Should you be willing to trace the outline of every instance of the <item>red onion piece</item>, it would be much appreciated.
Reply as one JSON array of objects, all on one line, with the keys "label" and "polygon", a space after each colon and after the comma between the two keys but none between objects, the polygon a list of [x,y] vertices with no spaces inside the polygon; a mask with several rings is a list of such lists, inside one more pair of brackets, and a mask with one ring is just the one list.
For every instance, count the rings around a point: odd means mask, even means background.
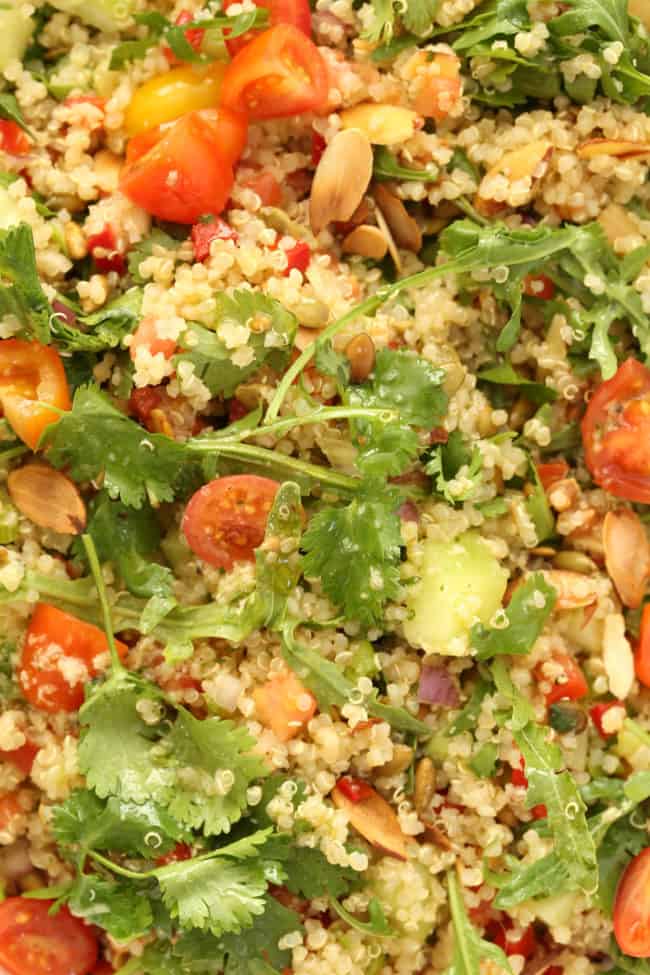
[{"label": "red onion piece", "polygon": [[76,315],[72,308],[57,300],[52,301],[52,307],[55,313],[63,318],[68,325],[74,327],[76,324]]},{"label": "red onion piece", "polygon": [[425,703],[452,708],[459,704],[459,696],[457,688],[450,674],[442,667],[436,667],[424,665],[421,671],[418,692],[418,700]]},{"label": "red onion piece", "polygon": [[397,512],[399,517],[402,521],[415,522],[419,522],[419,513],[415,504],[411,501],[407,500],[400,505]]}]

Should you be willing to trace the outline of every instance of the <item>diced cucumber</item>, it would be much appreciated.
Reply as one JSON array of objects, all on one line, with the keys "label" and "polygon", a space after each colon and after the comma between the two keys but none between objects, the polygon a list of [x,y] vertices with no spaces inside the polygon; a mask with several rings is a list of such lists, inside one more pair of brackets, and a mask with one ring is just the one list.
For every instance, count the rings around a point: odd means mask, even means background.
[{"label": "diced cucumber", "polygon": [[369,677],[371,678],[377,674],[379,670],[374,650],[371,643],[366,640],[361,640],[352,646],[352,655],[344,671],[345,676],[350,680],[355,682],[362,677]]},{"label": "diced cucumber", "polygon": [[0,544],[7,544],[15,541],[18,535],[18,530],[19,518],[17,510],[11,502],[8,493],[3,490],[0,493]]},{"label": "diced cucumber", "polygon": [[32,18],[27,17],[19,10],[4,9],[0,8],[0,72],[4,70],[12,60],[21,60],[31,38],[34,27],[34,22]]},{"label": "diced cucumber", "polygon": [[83,23],[107,32],[115,32],[125,27],[131,22],[134,5],[134,0],[52,0],[52,5],[57,9],[78,17]]},{"label": "diced cucumber", "polygon": [[507,585],[508,574],[476,532],[468,532],[449,543],[425,542],[420,582],[414,587],[407,604],[413,615],[404,625],[405,636],[412,645],[433,653],[458,655],[464,653],[464,647],[452,647],[452,641],[465,636],[477,620],[487,624],[500,605]]},{"label": "diced cucumber", "polygon": [[536,916],[551,928],[567,925],[570,918],[577,905],[579,893],[574,891],[553,895],[544,899],[526,901],[524,906],[534,912]]},{"label": "diced cucumber", "polygon": [[643,729],[638,723],[630,718],[625,718],[622,728],[618,733],[615,749],[616,753],[622,758],[635,765],[635,759],[636,755],[641,749],[645,749],[647,755],[650,745],[650,734]]}]

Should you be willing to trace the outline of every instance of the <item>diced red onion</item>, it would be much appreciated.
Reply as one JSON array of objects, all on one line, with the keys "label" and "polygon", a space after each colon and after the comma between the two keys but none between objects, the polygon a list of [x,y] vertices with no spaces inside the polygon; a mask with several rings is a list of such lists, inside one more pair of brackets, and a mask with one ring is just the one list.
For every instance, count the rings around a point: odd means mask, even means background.
[{"label": "diced red onion", "polygon": [[418,700],[425,703],[447,707],[456,707],[459,703],[459,696],[457,688],[450,674],[442,667],[435,667],[424,665],[421,671],[418,692]]},{"label": "diced red onion", "polygon": [[76,326],[76,314],[69,306],[55,299],[52,303],[52,307],[56,315],[61,316],[69,326]]},{"label": "diced red onion", "polygon": [[407,500],[402,503],[398,509],[398,516],[402,521],[415,522],[419,522],[419,513],[415,504],[411,501]]}]

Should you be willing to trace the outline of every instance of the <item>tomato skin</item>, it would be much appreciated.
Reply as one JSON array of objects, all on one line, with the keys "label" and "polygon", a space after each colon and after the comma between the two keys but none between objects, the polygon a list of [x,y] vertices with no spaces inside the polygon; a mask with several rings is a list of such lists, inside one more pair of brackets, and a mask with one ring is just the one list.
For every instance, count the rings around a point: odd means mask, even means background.
[{"label": "tomato skin", "polygon": [[192,228],[191,235],[195,261],[204,262],[210,255],[210,244],[215,239],[239,241],[239,234],[223,219],[216,217],[208,222],[195,224]]},{"label": "tomato skin", "polygon": [[636,958],[650,958],[650,847],[647,847],[632,859],[620,877],[615,896],[613,913],[614,935],[619,948],[627,955]]},{"label": "tomato skin", "polygon": [[352,776],[343,776],[337,781],[336,786],[348,800],[354,803],[360,802],[376,794],[374,789],[367,783],[363,780]]},{"label": "tomato skin", "polygon": [[0,760],[13,764],[23,775],[28,776],[31,772],[34,760],[39,750],[38,746],[28,741],[25,744],[16,749],[5,751],[0,751]]},{"label": "tomato skin", "polygon": [[602,738],[612,737],[616,732],[606,730],[603,724],[603,717],[613,708],[618,708],[625,707],[622,701],[615,700],[610,702],[600,703],[592,706],[589,710],[589,714],[595,727]]},{"label": "tomato skin", "polygon": [[25,132],[13,121],[2,119],[0,122],[0,150],[12,155],[21,156],[28,154],[31,148],[31,141]]},{"label": "tomato skin", "polygon": [[[269,14],[268,26],[272,27],[281,24],[293,25],[310,39],[312,31],[312,24],[311,13],[308,0],[255,0],[256,7],[268,10]],[[261,33],[261,29],[252,29],[244,34],[231,40],[226,40],[226,45],[229,53],[233,58],[252,40]],[[226,0],[223,6],[224,11],[240,0]]]},{"label": "tomato skin", "polygon": [[[189,28],[183,32],[186,39],[195,52],[200,52],[201,47],[205,34],[204,28]],[[196,17],[188,10],[181,10],[175,21],[175,26],[181,26],[194,21]],[[171,65],[175,65],[181,63],[169,46],[165,45],[163,48],[163,54]]]},{"label": "tomato skin", "polygon": [[[588,686],[581,669],[574,659],[569,654],[557,653],[553,655],[553,661],[562,667],[563,673],[560,677],[555,679],[554,685],[546,695],[546,702],[547,706],[563,699],[577,700],[587,695],[589,690]],[[548,681],[540,664],[533,670],[538,681]]]},{"label": "tomato skin", "polygon": [[311,259],[311,249],[305,241],[296,243],[293,247],[286,251],[287,257],[287,267],[283,273],[284,276],[288,276],[291,270],[295,268],[304,274],[308,267]]},{"label": "tomato skin", "polygon": [[37,405],[34,401],[52,406],[61,411],[67,411],[72,407],[67,380],[62,361],[56,350],[39,342],[16,339],[0,340],[0,401],[5,417],[18,437],[35,450],[45,429],[58,420],[58,414],[44,405]]},{"label": "tomato skin", "polygon": [[98,956],[98,942],[91,929],[81,919],[74,917],[65,905],[53,916],[48,913],[55,900],[35,900],[22,897],[11,897],[0,903],[0,965],[12,975],[89,975],[94,969]]},{"label": "tomato skin", "polygon": [[169,126],[159,130],[160,138],[148,151],[127,163],[122,170],[120,188],[130,200],[161,220],[194,225],[206,214],[219,215],[226,205],[234,181],[233,166],[237,153],[242,151],[245,141],[247,126],[245,119],[228,111],[208,109],[189,113]]},{"label": "tomato skin", "polygon": [[215,479],[202,487],[190,499],[182,519],[181,528],[192,551],[201,559],[216,567],[230,570],[236,561],[254,561],[254,551],[263,541],[267,518],[279,486],[277,481],[254,475],[234,475]]},{"label": "tomato skin", "polygon": [[635,652],[635,670],[637,678],[644,687],[650,688],[650,603],[646,603],[643,607],[641,618],[639,638]]},{"label": "tomato skin", "polygon": [[650,380],[650,370],[635,359],[627,359],[612,378],[600,384],[591,397],[581,425],[586,464],[595,482],[607,492],[622,499],[650,504]]},{"label": "tomato skin", "polygon": [[92,257],[97,270],[103,273],[114,271],[123,276],[126,270],[126,263],[125,256],[117,248],[117,238],[112,225],[107,224],[96,234],[89,236],[87,242],[88,250]]},{"label": "tomato skin", "polygon": [[321,112],[326,109],[328,90],[328,74],[326,65],[316,46],[297,27],[287,24],[279,24],[262,33],[238,53],[227,69],[223,81],[221,97],[224,106],[246,114],[253,120],[289,117],[309,111]]},{"label": "tomato skin", "polygon": [[[92,624],[85,622],[46,603],[39,603],[31,617],[22,650],[18,679],[25,698],[37,709],[51,713],[59,711],[73,712],[79,709],[84,699],[84,679],[70,683],[64,677],[65,670],[74,673],[74,668],[84,664],[88,679],[99,674],[97,659],[108,652],[108,642],[104,632]],[[115,642],[121,659],[126,655],[128,647],[119,641]]]},{"label": "tomato skin", "polygon": [[523,293],[529,297],[535,297],[544,300],[553,300],[556,290],[554,282],[544,274],[537,275],[528,275],[524,278],[523,287]]}]

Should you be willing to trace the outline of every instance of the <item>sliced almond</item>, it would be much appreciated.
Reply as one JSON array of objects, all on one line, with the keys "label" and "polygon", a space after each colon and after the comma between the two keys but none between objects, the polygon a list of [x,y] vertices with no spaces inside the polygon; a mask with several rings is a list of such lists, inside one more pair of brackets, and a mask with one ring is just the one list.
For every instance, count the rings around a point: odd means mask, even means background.
[{"label": "sliced almond", "polygon": [[422,246],[422,233],[417,223],[408,212],[402,200],[385,185],[377,182],[372,188],[373,195],[389,227],[396,244],[401,247],[414,253],[418,253]]},{"label": "sliced almond", "polygon": [[342,126],[344,130],[353,129],[361,130],[372,144],[389,146],[402,143],[411,138],[415,132],[418,116],[416,112],[400,106],[378,103],[364,103],[343,111],[340,116]]},{"label": "sliced almond", "polygon": [[599,593],[593,580],[581,573],[573,571],[554,569],[543,572],[546,581],[556,590],[557,596],[554,610],[564,610],[590,606],[597,601]]},{"label": "sliced almond", "polygon": [[636,608],[640,605],[645,592],[647,580],[650,575],[650,545],[646,531],[637,514],[630,509],[622,508],[606,513],[603,524],[603,539],[606,569],[624,605],[630,608]]},{"label": "sliced almond", "polygon": [[385,236],[377,226],[362,224],[351,231],[344,239],[342,245],[343,253],[354,254],[375,260],[381,260],[386,255],[388,248],[388,243]]},{"label": "sliced almond", "polygon": [[380,208],[376,206],[375,216],[377,223],[385,238],[388,246],[388,250],[395,265],[396,270],[401,273],[402,269],[402,265],[399,251],[392,236],[390,229]]},{"label": "sliced almond", "polygon": [[648,4],[648,0],[629,0],[628,5],[628,14],[639,19],[646,29],[650,31],[650,5]]},{"label": "sliced almond", "polygon": [[301,352],[315,341],[319,337],[321,330],[310,327],[299,326],[297,330],[294,342],[295,347]]},{"label": "sliced almond", "polygon": [[577,147],[576,153],[580,159],[591,159],[600,156],[611,156],[619,158],[629,158],[650,155],[650,142],[637,142],[625,140],[614,140],[602,138],[589,140]]},{"label": "sliced almond", "polygon": [[331,793],[333,804],[346,812],[350,823],[368,842],[387,853],[402,860],[407,860],[407,838],[401,829],[397,816],[389,804],[373,789],[372,795],[355,802],[346,797],[337,785]]},{"label": "sliced almond", "polygon": [[603,209],[598,217],[598,222],[601,226],[610,244],[615,247],[617,239],[638,235],[639,229],[626,209],[620,205],[615,203],[611,203]]},{"label": "sliced almond", "polygon": [[361,131],[350,128],[337,133],[327,146],[315,171],[310,198],[310,221],[313,232],[317,234],[332,221],[346,221],[350,219],[360,204],[370,182],[373,166],[372,148],[366,135]]},{"label": "sliced almond", "polygon": [[31,463],[13,471],[8,475],[7,486],[11,499],[18,510],[36,525],[59,533],[76,535],[82,533],[86,525],[86,509],[82,498],[77,487],[66,475],[44,463]]},{"label": "sliced almond", "polygon": [[605,617],[603,635],[603,665],[608,679],[610,692],[620,700],[624,700],[630,692],[634,683],[635,672],[634,665],[634,655],[630,644],[625,635],[625,621],[622,613],[610,613]]},{"label": "sliced almond", "polygon": [[508,205],[507,201],[498,200],[493,197],[495,179],[500,176],[505,177],[511,185],[524,180],[529,180],[529,189],[527,194],[518,199],[517,206],[525,205],[532,199],[536,182],[545,175],[554,148],[548,140],[541,139],[534,141],[523,147],[505,153],[501,160],[490,169],[483,178],[477,192],[476,205],[480,212],[490,215]]}]

